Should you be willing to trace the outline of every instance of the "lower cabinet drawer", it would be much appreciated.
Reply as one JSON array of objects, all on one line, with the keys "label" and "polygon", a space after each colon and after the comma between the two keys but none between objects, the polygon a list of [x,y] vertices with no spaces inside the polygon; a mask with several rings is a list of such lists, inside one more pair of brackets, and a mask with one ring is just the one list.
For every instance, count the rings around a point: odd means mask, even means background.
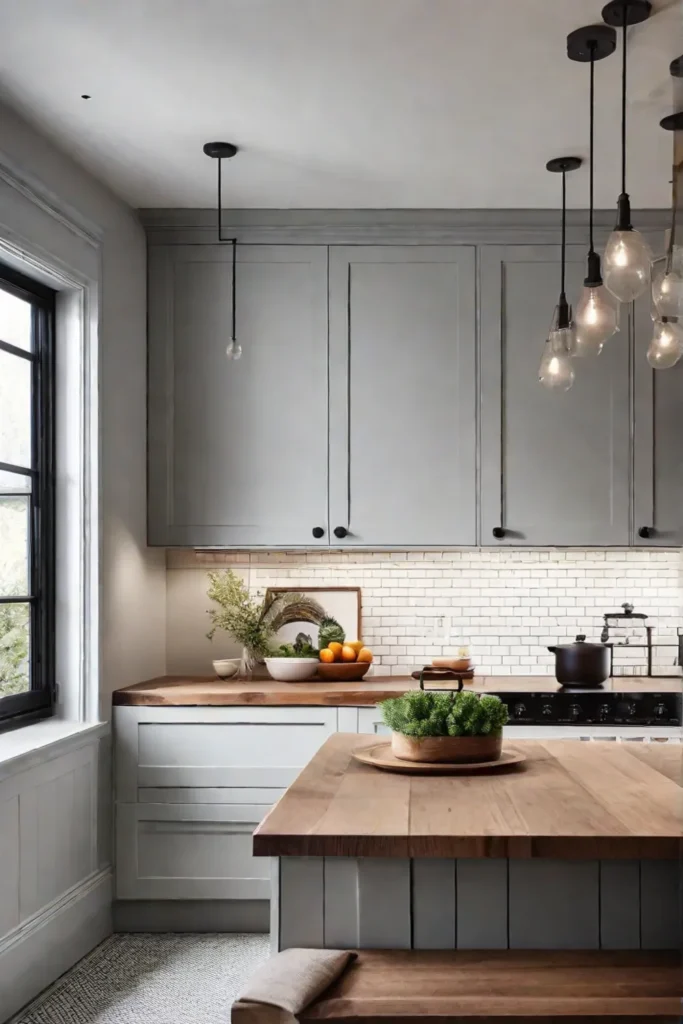
[{"label": "lower cabinet drawer", "polygon": [[139,791],[161,789],[277,789],[287,787],[337,727],[337,707],[247,707],[115,707],[116,761],[116,797],[121,802],[132,803],[140,799]]},{"label": "lower cabinet drawer", "polygon": [[269,801],[259,804],[219,804],[207,802],[187,804],[156,803],[138,804],[118,804],[116,810],[116,894],[118,899],[162,900],[241,899],[268,899],[270,895],[270,867],[268,858],[253,858],[252,853],[252,833],[272,805]]},{"label": "lower cabinet drawer", "polygon": [[380,710],[376,707],[364,707],[358,709],[358,732],[361,734],[367,734],[390,735],[391,731],[383,722]]}]

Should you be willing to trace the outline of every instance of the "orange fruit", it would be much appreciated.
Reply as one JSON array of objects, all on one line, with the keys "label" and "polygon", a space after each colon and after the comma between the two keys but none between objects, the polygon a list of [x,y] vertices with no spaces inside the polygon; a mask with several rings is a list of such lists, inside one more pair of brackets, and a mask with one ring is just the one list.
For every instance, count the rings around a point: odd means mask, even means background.
[{"label": "orange fruit", "polygon": [[335,661],[340,660],[343,646],[340,642],[333,641],[329,643],[329,644],[327,649],[333,652],[334,658]]},{"label": "orange fruit", "polygon": [[349,641],[345,641],[346,645],[353,648],[357,656],[361,650],[362,650],[364,646],[363,642],[359,640],[353,641]]},{"label": "orange fruit", "polygon": [[357,658],[358,662],[372,663],[373,659],[373,654],[369,648],[363,647],[358,653]]},{"label": "orange fruit", "polygon": [[335,658],[334,652],[329,648],[325,648],[319,651],[319,657],[320,661],[326,663],[330,663],[334,662]]},{"label": "orange fruit", "polygon": [[341,660],[345,662],[352,662],[356,661],[357,654],[353,647],[345,644],[342,648],[341,655]]}]

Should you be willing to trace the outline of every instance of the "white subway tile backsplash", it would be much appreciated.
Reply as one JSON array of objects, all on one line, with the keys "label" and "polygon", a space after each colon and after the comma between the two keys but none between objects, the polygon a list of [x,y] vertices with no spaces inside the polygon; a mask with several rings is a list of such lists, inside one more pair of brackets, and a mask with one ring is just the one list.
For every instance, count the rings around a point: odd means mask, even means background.
[{"label": "white subway tile backsplash", "polygon": [[[470,551],[352,552],[198,552],[170,550],[167,554],[167,672],[209,672],[211,659],[238,653],[227,638],[206,641],[206,570],[228,566],[237,569],[255,593],[271,586],[361,586],[364,638],[376,654],[375,673],[404,674],[436,655],[450,653],[462,643],[468,643],[480,674],[553,674],[553,658],[546,645],[568,640],[581,632],[597,640],[605,611],[617,611],[626,600],[648,614],[658,636],[671,640],[683,618],[682,570],[681,551],[668,549],[542,550],[483,549]],[[643,652],[619,650],[619,658],[635,673],[644,669]],[[674,651],[657,654],[656,665],[672,665]]]}]

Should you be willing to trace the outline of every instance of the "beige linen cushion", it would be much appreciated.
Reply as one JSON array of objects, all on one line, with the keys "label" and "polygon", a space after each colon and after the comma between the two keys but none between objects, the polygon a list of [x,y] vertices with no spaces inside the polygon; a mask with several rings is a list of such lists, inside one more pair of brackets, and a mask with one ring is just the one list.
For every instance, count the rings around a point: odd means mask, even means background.
[{"label": "beige linen cushion", "polygon": [[259,968],[249,981],[233,1005],[231,1017],[232,1024],[296,1024],[297,1014],[311,1003],[344,972],[347,966],[356,956],[355,952],[332,950],[304,949],[294,948],[278,953]]}]

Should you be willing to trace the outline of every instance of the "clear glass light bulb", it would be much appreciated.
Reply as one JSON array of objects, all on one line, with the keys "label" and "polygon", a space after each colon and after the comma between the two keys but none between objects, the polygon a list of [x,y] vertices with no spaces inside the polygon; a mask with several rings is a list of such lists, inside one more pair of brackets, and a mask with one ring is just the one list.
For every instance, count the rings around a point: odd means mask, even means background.
[{"label": "clear glass light bulb", "polygon": [[233,339],[228,345],[226,350],[226,354],[227,358],[235,361],[240,359],[242,352],[242,346]]},{"label": "clear glass light bulb", "polygon": [[606,340],[618,331],[617,310],[603,285],[584,287],[575,312],[575,343],[572,353],[575,357],[599,356]]},{"label": "clear glass light bulb", "polygon": [[562,329],[551,331],[545,344],[539,368],[538,377],[540,383],[550,390],[567,391],[572,387],[575,377],[575,373],[567,346],[569,340],[570,329]]},{"label": "clear glass light bulb", "polygon": [[672,367],[683,357],[683,324],[673,321],[656,320],[654,326],[654,333],[647,352],[647,359],[650,366],[656,369],[667,369]]},{"label": "clear glass light bulb", "polygon": [[666,272],[666,263],[662,266],[652,283],[652,297],[654,305],[659,316],[672,317],[683,317],[683,248],[674,245],[671,260],[670,270]]},{"label": "clear glass light bulb", "polygon": [[614,230],[608,240],[603,259],[604,275],[604,282],[609,291],[621,302],[630,302],[640,295],[647,287],[650,277],[651,250],[642,235],[636,230]]}]

